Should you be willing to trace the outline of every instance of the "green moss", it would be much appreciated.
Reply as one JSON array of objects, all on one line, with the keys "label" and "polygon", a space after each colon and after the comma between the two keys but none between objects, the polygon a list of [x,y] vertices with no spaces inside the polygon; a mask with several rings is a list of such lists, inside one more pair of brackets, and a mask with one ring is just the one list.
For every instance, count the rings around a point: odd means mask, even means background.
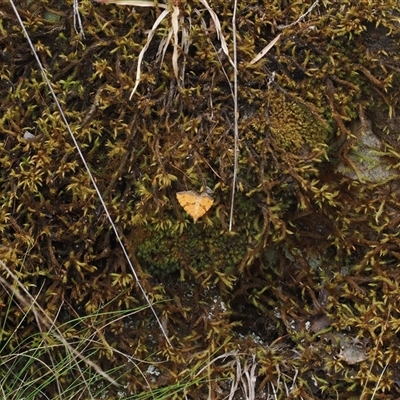
[{"label": "green moss", "polygon": [[[145,313],[128,328],[117,322],[107,332],[106,337],[117,349],[142,358],[153,352],[155,359],[168,358],[162,385],[175,382],[180,372],[203,361],[210,366],[207,379],[225,374],[208,362],[210,351],[228,352],[238,348],[258,356],[264,390],[277,389],[277,398],[336,398],[345,393],[356,398],[369,398],[375,389],[396,398],[398,389],[389,372],[398,370],[396,333],[399,329],[398,278],[400,207],[397,178],[399,166],[398,125],[400,83],[398,17],[398,1],[323,1],[297,24],[281,29],[297,20],[313,2],[301,2],[248,0],[240,2],[238,13],[239,174],[233,213],[233,233],[228,233],[234,153],[232,82],[234,69],[220,50],[221,45],[204,5],[196,0],[181,1],[180,38],[187,32],[191,42],[188,48],[179,47],[179,70],[184,78],[177,83],[172,66],[173,42],[167,47],[163,63],[157,53],[171,28],[171,18],[165,18],[143,58],[141,81],[131,101],[128,97],[134,85],[137,58],[161,9],[94,4],[87,0],[79,1],[86,38],[74,34],[70,3],[52,0],[29,2],[22,15],[72,127],[146,290],[153,296],[176,347],[165,349],[151,315]],[[8,45],[0,51],[0,167],[1,186],[0,207],[1,257],[50,316],[62,315],[64,322],[100,309],[106,313],[135,306],[142,299],[70,139],[8,5],[4,7],[0,24],[1,40]],[[355,167],[351,156],[357,137],[352,121],[368,119],[382,146],[373,155],[384,159],[385,181],[366,182],[342,173],[337,164]],[[22,310],[5,287],[0,287],[3,338],[14,337],[1,351],[7,352],[38,328],[31,313],[23,322],[27,329],[17,329]],[[175,201],[176,191],[213,187],[216,204],[195,225]],[[368,341],[367,358],[350,365],[347,352],[341,353],[344,332],[353,339]],[[216,0],[209,4],[217,13],[229,48],[232,52],[232,11],[229,2]],[[130,371],[122,383],[136,394],[147,384],[139,372]],[[248,63],[279,33],[283,33],[276,45],[254,66]],[[95,364],[114,366],[122,359],[109,357],[104,347]],[[207,384],[184,396],[200,397]],[[223,296],[227,310],[213,308]],[[26,130],[34,137],[23,138]],[[264,341],[260,346],[253,335]],[[283,388],[292,388],[290,395]]]},{"label": "green moss", "polygon": [[138,246],[138,255],[142,266],[145,266],[146,270],[157,276],[161,277],[166,276],[172,272],[178,272],[184,269],[191,274],[205,270],[214,271],[223,271],[228,274],[234,271],[234,267],[240,263],[246,251],[246,238],[220,231],[214,227],[205,228],[199,224],[187,227],[182,234],[172,234],[167,231],[154,231],[149,238]]},{"label": "green moss", "polygon": [[304,148],[312,149],[326,143],[329,136],[326,130],[312,115],[309,110],[277,91],[271,90],[267,93],[268,105],[269,103],[268,117],[270,121],[270,128],[273,138],[278,142],[280,146],[289,151],[295,153]]}]

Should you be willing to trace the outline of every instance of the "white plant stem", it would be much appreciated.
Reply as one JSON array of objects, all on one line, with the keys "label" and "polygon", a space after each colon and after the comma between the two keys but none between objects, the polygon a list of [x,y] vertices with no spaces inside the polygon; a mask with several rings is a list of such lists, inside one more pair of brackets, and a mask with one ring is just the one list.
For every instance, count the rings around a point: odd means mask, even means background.
[{"label": "white plant stem", "polygon": [[58,99],[53,89],[50,81],[36,51],[13,0],[9,0],[23,32],[29,44],[40,70],[41,70],[43,78],[47,85],[62,119],[85,168],[99,200],[112,228],[119,244],[135,279],[138,286],[144,297],[146,302],[150,307],[165,338],[168,344],[172,347],[164,328],[151,302],[149,297],[141,283],[131,260],[124,245],[116,227],[94,178],[72,130]]}]

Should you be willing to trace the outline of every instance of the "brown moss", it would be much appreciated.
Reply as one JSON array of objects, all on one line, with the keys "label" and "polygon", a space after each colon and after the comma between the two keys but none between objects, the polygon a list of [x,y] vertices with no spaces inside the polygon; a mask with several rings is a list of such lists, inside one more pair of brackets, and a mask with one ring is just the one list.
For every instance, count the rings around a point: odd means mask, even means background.
[{"label": "brown moss", "polygon": [[276,90],[269,90],[267,96],[269,106],[267,118],[270,120],[270,129],[273,137],[281,147],[290,152],[297,153],[300,149],[305,148],[312,149],[327,142],[328,135],[324,128],[313,116],[309,110],[287,97],[282,93]]},{"label": "brown moss", "polygon": [[[117,313],[134,308],[143,301],[73,146],[9,6],[2,7],[0,70],[1,247],[2,258],[68,337],[99,335],[93,345],[95,361],[105,368],[126,367],[126,359],[112,348],[152,361],[166,360],[163,377],[156,379],[155,386],[176,383],[190,369],[196,372],[214,356],[239,348],[256,355],[259,364],[258,397],[275,388],[281,398],[335,398],[342,393],[368,399],[375,388],[397,399],[399,386],[388,371],[399,371],[396,331],[400,328],[398,279],[400,206],[397,173],[388,174],[389,180],[370,183],[346,177],[336,166],[343,163],[351,167],[354,141],[353,121],[366,117],[382,143],[378,157],[384,157],[386,167],[398,172],[399,57],[398,10],[397,1],[323,1],[298,24],[280,30],[301,16],[312,3],[272,1],[265,5],[253,0],[240,2],[238,18],[239,100],[239,173],[232,234],[227,233],[233,162],[233,103],[230,84],[234,72],[228,60],[218,52],[220,44],[208,15],[198,1],[180,2],[183,27],[191,34],[192,43],[187,52],[179,49],[184,80],[178,85],[172,67],[172,48],[167,48],[164,63],[155,55],[172,20],[166,18],[143,59],[141,82],[132,101],[128,97],[134,84],[137,58],[160,9],[136,7],[135,13],[128,8],[80,1],[86,38],[74,33],[71,8],[66,2],[20,2],[19,9],[89,164],[145,288],[160,303],[156,305],[175,347],[170,350],[163,340],[150,312],[142,310],[139,318],[109,320]],[[28,335],[38,331],[31,313],[24,322],[26,329],[18,329],[24,307],[14,301],[8,287],[1,287],[2,340],[13,338],[2,348],[4,353],[37,341]],[[194,226],[175,202],[176,191],[213,187],[216,205]],[[213,1],[228,44],[232,45],[231,8],[226,1]],[[209,380],[228,374],[230,366],[214,363],[208,368],[207,383],[197,381],[196,398],[208,397]],[[136,368],[128,373],[114,374],[134,393],[140,394],[148,385]],[[254,66],[248,62],[282,31],[282,36],[273,49]],[[349,355],[359,343],[369,348],[354,361]],[[61,349],[55,359],[66,359]]]}]

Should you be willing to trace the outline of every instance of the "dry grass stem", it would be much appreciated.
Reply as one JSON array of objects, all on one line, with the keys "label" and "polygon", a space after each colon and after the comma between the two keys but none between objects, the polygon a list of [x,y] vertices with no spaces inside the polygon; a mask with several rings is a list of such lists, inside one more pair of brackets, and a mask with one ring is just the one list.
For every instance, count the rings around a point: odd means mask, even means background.
[{"label": "dry grass stem", "polygon": [[142,285],[137,273],[129,256],[116,226],[110,214],[94,177],[92,174],[84,155],[68,121],[63,109],[54,91],[51,83],[43,66],[27,31],[23,23],[19,13],[13,1],[14,0],[10,0],[10,3],[32,51],[47,86],[55,103],[67,130],[74,144],[76,150],[83,164],[90,179],[92,185],[96,192],[98,198],[113,230],[116,238],[133,275],[135,279],[139,289],[143,295],[147,304],[149,305],[156,319],[161,331],[169,345],[172,346],[167,335],[153,306],[148,295]]}]

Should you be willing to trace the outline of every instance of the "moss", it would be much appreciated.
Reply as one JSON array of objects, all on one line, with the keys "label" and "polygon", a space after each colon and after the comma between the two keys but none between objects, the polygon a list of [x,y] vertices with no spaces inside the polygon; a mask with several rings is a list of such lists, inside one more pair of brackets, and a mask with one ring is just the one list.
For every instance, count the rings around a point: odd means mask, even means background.
[{"label": "moss", "polygon": [[267,96],[269,106],[268,115],[270,122],[270,126],[271,134],[281,147],[291,152],[295,153],[302,148],[312,149],[326,143],[329,136],[324,128],[312,115],[305,107],[298,104],[293,100],[286,98],[284,94],[270,89]]},{"label": "moss", "polygon": [[[157,53],[172,23],[166,17],[143,58],[141,82],[131,101],[128,96],[134,86],[137,58],[161,9],[135,7],[135,13],[126,7],[79,1],[86,39],[74,33],[70,4],[52,0],[26,3],[21,13],[81,147],[145,288],[152,294],[176,348],[165,349],[151,315],[145,311],[129,327],[115,320],[103,339],[142,359],[154,352],[154,360],[168,359],[163,385],[173,383],[184,369],[209,361],[209,351],[227,352],[239,348],[259,357],[260,395],[275,388],[281,398],[336,398],[344,392],[357,398],[369,398],[375,388],[397,399],[399,391],[390,371],[399,371],[396,333],[398,329],[399,192],[398,173],[399,56],[398,7],[397,1],[323,1],[299,23],[281,30],[306,12],[312,2],[271,1],[264,4],[254,0],[240,2],[238,16],[239,157],[238,189],[234,200],[234,233],[228,233],[234,148],[232,126],[234,108],[230,85],[234,71],[223,51],[208,13],[198,1],[181,2],[180,39],[186,28],[191,40],[189,48],[179,48],[181,82],[177,82],[172,66],[173,42],[167,47],[163,63]],[[0,220],[2,258],[51,316],[61,315],[64,322],[94,314],[99,308],[105,313],[136,306],[142,299],[82,165],[39,72],[36,62],[23,40],[10,7],[3,6],[0,34],[7,47],[0,50],[0,136],[1,189]],[[389,171],[383,180],[368,182],[343,174],[338,166],[358,167],[351,156],[359,138],[351,126],[364,118],[381,142],[376,156]],[[17,329],[22,311],[5,288],[1,288],[3,332],[3,338],[14,337],[3,349],[4,353],[26,339],[27,333],[38,329],[31,314],[24,323],[29,329]],[[213,187],[216,202],[207,215],[194,224],[175,201],[176,191]],[[232,51],[231,7],[226,1],[215,0],[212,5],[221,21],[225,38]],[[135,392],[147,385],[139,371],[131,371],[121,382]],[[103,345],[97,362],[113,367],[127,362],[116,353],[111,358]],[[248,63],[279,33],[283,34],[274,47],[255,66]],[[349,355],[358,339],[369,348],[353,365]],[[208,380],[226,373],[210,364]]]},{"label": "moss", "polygon": [[227,274],[234,272],[233,266],[237,265],[244,257],[246,250],[246,237],[238,235],[233,235],[226,232],[222,232],[214,227],[202,227],[199,222],[198,226],[188,226],[180,236],[166,231],[159,231],[153,232],[149,238],[138,246],[138,256],[143,266],[151,273],[160,277],[164,277],[168,274],[182,270],[191,275],[201,271],[208,270],[215,272],[220,271]]}]

